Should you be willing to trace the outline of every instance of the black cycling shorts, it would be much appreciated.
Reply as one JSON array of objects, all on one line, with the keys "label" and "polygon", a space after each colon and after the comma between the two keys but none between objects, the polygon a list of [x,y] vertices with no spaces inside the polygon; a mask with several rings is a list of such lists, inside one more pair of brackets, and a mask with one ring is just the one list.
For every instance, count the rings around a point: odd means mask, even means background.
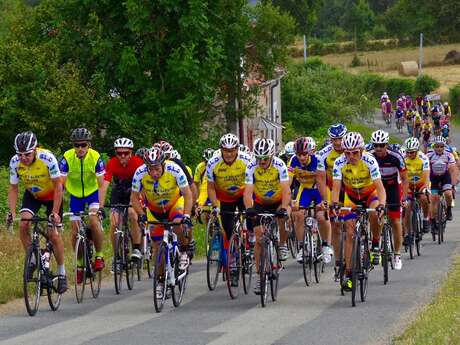
[{"label": "black cycling shorts", "polygon": [[[221,216],[221,222],[227,238],[229,241],[233,231],[234,221],[234,217],[233,213],[238,209],[238,211],[244,211],[245,208],[242,196],[241,198],[234,202],[226,202],[220,201],[220,208],[222,212],[220,216]],[[249,229],[249,221],[247,225]]]},{"label": "black cycling shorts", "polygon": [[[129,205],[130,203],[131,190],[129,189],[115,188],[111,190],[110,200],[110,204],[118,204]],[[120,211],[123,209],[119,208],[112,208],[112,211]]]},{"label": "black cycling shorts", "polygon": [[[254,204],[254,208],[257,212],[258,213],[276,213],[281,204],[280,203],[272,205],[263,205],[255,203]],[[253,225],[254,227],[259,226],[261,225],[260,220],[261,220],[260,217],[255,217],[257,218],[253,221]]]},{"label": "black cycling shorts", "polygon": [[[46,208],[46,215],[48,216],[52,213],[54,200],[40,200],[35,198],[32,193],[27,190],[24,193],[21,207],[20,212],[27,211],[33,215],[37,214],[42,205]],[[61,206],[59,212],[60,217],[62,218],[63,210],[63,206],[61,202]]]},{"label": "black cycling shorts", "polygon": [[437,175],[430,174],[431,190],[433,192],[438,192],[444,190],[450,190],[452,187],[451,177],[449,172],[447,171],[445,174],[437,176]]}]

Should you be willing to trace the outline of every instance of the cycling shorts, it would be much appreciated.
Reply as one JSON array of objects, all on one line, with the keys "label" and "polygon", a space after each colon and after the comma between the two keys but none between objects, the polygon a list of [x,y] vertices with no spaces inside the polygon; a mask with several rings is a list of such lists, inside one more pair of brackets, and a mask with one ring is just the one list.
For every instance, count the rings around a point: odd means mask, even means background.
[{"label": "cycling shorts", "polygon": [[[228,241],[233,232],[234,220],[234,213],[238,208],[238,211],[245,211],[244,201],[243,203],[243,196],[236,201],[232,202],[226,202],[220,201],[220,208],[222,212],[220,215],[221,224],[226,236],[224,243],[224,247],[227,248]],[[248,228],[249,226],[249,222],[247,222]]]},{"label": "cycling shorts", "polygon": [[[86,205],[88,205],[88,209],[99,209],[99,203],[98,192],[96,189],[96,191],[86,197],[80,198],[70,195],[70,210],[72,213],[76,213],[80,212],[85,211]],[[74,221],[79,220],[80,220],[80,216],[71,216],[70,219]]]},{"label": "cycling shorts", "polygon": [[[161,222],[166,221],[171,222],[176,219],[183,219],[184,215],[184,199],[182,196],[167,212],[161,213],[154,212],[147,208],[147,221],[154,221]],[[153,241],[160,241],[163,239],[164,227],[163,225],[155,225],[151,224],[150,227],[150,234]]]},{"label": "cycling shorts", "polygon": [[[347,194],[345,194],[344,207],[352,207],[350,208],[359,207],[364,207],[369,208],[372,203],[378,199],[376,190],[374,190],[366,196],[360,199],[355,198],[350,196]],[[344,221],[345,220],[355,219],[358,218],[358,215],[352,212],[346,212],[343,217]]]},{"label": "cycling shorts", "polygon": [[445,174],[437,176],[438,175],[430,175],[431,189],[432,193],[438,193],[441,191],[446,190],[450,190],[452,187],[451,181],[451,177],[449,172],[446,172]]},{"label": "cycling shorts", "polygon": [[[258,213],[270,213],[274,214],[279,208],[281,204],[279,203],[277,204],[263,205],[256,203],[254,203],[254,208],[257,212]],[[259,217],[255,217],[257,218],[253,221],[253,225],[254,227],[259,226],[262,224],[260,222],[261,218]]]},{"label": "cycling shorts", "polygon": [[387,186],[384,182],[384,186],[386,191],[386,201],[388,205],[387,208],[387,213],[390,219],[400,219],[401,215],[401,200],[402,196],[400,184],[394,183]]},{"label": "cycling shorts", "polygon": [[[24,193],[21,207],[20,212],[28,212],[34,215],[38,212],[42,205],[46,208],[46,215],[48,216],[52,213],[53,207],[53,200],[42,200],[36,199],[30,191],[26,190]],[[59,212],[60,217],[62,218],[62,202]]]},{"label": "cycling shorts", "polygon": [[321,197],[319,192],[318,189],[302,188],[304,187],[300,186],[294,190],[293,195],[293,200],[295,200],[296,205],[300,207],[309,207],[312,203],[312,201],[316,205],[320,203],[321,201]]},{"label": "cycling shorts", "polygon": [[[110,197],[110,204],[118,204],[129,205],[130,203],[131,190],[112,189]],[[124,210],[121,208],[112,208],[112,212],[121,212]]]}]

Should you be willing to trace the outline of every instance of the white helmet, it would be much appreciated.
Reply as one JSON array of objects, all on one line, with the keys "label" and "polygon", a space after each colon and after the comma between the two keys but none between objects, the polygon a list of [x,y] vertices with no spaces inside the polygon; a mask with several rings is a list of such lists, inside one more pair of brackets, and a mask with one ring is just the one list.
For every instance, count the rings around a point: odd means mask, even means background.
[{"label": "white helmet", "polygon": [[127,138],[119,138],[115,140],[114,144],[114,148],[126,148],[133,149],[134,145],[132,140]]},{"label": "white helmet", "polygon": [[444,107],[447,107],[448,106],[448,102],[444,102]]},{"label": "white helmet", "polygon": [[33,150],[37,147],[37,139],[34,133],[30,131],[26,131],[28,132],[23,132],[16,135],[14,142],[14,146],[15,150],[17,153],[24,152],[29,152]]},{"label": "white helmet", "polygon": [[420,145],[420,143],[418,139],[414,137],[409,137],[411,138],[406,139],[404,143],[405,149],[407,151],[416,151],[419,149]]},{"label": "white helmet", "polygon": [[387,92],[386,91],[382,93],[384,94],[382,95],[387,96]]},{"label": "white helmet", "polygon": [[295,142],[293,141],[289,141],[289,142],[285,144],[284,150],[287,155],[291,155],[290,156],[295,154]]},{"label": "white helmet", "polygon": [[342,142],[342,146],[344,150],[349,150],[360,149],[364,147],[364,142],[363,138],[361,134],[357,132],[348,132],[343,138]]},{"label": "white helmet", "polygon": [[179,152],[177,150],[173,150],[166,156],[169,156],[169,159],[176,159],[181,160],[181,156]]},{"label": "white helmet", "polygon": [[233,149],[239,147],[239,140],[237,136],[231,133],[228,133],[221,137],[220,142],[220,147],[222,148],[229,149]]},{"label": "white helmet", "polygon": [[441,144],[446,145],[446,139],[443,137],[441,136],[437,136],[433,138],[433,143],[436,144]]},{"label": "white helmet", "polygon": [[239,144],[239,151],[246,154],[250,154],[251,152],[249,147],[243,144]]},{"label": "white helmet", "polygon": [[256,157],[259,156],[273,156],[275,153],[275,145],[273,140],[271,139],[259,138],[254,142],[254,154]]},{"label": "white helmet", "polygon": [[376,130],[378,131],[374,131],[371,136],[371,143],[376,144],[387,144],[389,141],[389,136],[388,132],[381,130]]}]

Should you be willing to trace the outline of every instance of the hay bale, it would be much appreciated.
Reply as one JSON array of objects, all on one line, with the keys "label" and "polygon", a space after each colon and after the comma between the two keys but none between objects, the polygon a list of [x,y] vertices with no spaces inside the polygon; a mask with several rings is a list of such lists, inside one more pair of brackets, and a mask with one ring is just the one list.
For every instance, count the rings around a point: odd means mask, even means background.
[{"label": "hay bale", "polygon": [[453,51],[449,51],[446,55],[443,62],[446,64],[460,64],[460,52],[459,52],[455,50],[451,50]]},{"label": "hay bale", "polygon": [[398,71],[400,72],[398,73],[404,76],[417,76],[418,74],[418,65],[416,61],[405,61],[400,63]]}]

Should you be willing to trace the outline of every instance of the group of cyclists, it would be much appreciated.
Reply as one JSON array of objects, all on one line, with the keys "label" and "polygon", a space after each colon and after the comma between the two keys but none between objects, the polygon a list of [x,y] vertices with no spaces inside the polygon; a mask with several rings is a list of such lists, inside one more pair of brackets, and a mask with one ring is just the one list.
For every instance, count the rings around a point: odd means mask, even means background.
[{"label": "group of cyclists", "polygon": [[[141,260],[141,227],[153,222],[169,221],[174,223],[173,231],[177,234],[180,254],[180,270],[187,270],[195,248],[192,217],[202,215],[205,209],[209,214],[219,218],[224,237],[224,247],[228,247],[228,241],[233,231],[236,211],[242,212],[246,219],[245,228],[251,236],[249,241],[257,272],[259,268],[263,231],[260,219],[263,213],[276,214],[279,230],[279,257],[282,262],[288,259],[288,238],[290,231],[294,231],[298,242],[302,244],[305,210],[313,205],[322,241],[321,247],[323,262],[338,265],[341,236],[341,224],[345,223],[346,234],[344,246],[345,278],[340,283],[345,292],[351,290],[353,282],[351,278],[352,242],[356,214],[344,208],[368,207],[371,238],[371,260],[373,265],[379,265],[381,258],[380,238],[382,230],[381,218],[385,215],[389,217],[393,230],[395,270],[402,269],[401,248],[410,239],[407,224],[409,205],[415,198],[419,198],[423,211],[423,232],[435,231],[438,225],[435,218],[440,192],[444,193],[447,203],[447,218],[452,220],[452,188],[457,184],[459,158],[442,135],[434,135],[426,154],[422,151],[419,139],[412,136],[406,140],[403,147],[389,143],[389,134],[382,130],[373,131],[370,144],[366,145],[360,133],[347,131],[346,125],[340,124],[331,125],[328,131],[329,138],[320,149],[312,137],[300,137],[286,144],[284,150],[277,154],[274,140],[266,138],[256,139],[251,150],[240,142],[236,135],[229,133],[222,136],[216,149],[206,148],[203,152],[203,161],[199,163],[194,172],[182,162],[180,154],[170,143],[161,140],[151,147],[134,150],[134,142],[127,138],[117,138],[114,143],[114,156],[106,164],[92,145],[93,137],[89,130],[82,128],[74,129],[70,137],[72,147],[59,160],[48,150],[39,146],[37,138],[31,131],[18,134],[14,140],[15,153],[10,162],[10,186],[8,194],[9,209],[8,222],[16,218],[19,195],[18,185],[21,180],[25,187],[20,210],[20,239],[26,251],[31,243],[29,220],[44,206],[49,218],[48,236],[54,247],[57,264],[58,282],[58,294],[67,291],[67,281],[64,263],[64,245],[59,231],[62,221],[63,194],[69,194],[72,230],[72,244],[76,239],[81,211],[89,209],[89,224],[95,248],[94,270],[104,270],[103,233],[101,219],[106,217],[105,207],[108,188],[111,184],[110,205],[130,205],[128,212],[132,242],[131,260]],[[152,251],[155,255],[164,230],[163,226],[151,224]],[[113,206],[110,210],[110,232],[113,246],[114,232],[121,210]],[[261,294],[260,277],[254,283],[254,293]],[[155,292],[160,299],[165,289],[160,283]],[[82,276],[77,269],[76,284],[82,283]],[[300,251],[295,259],[300,263],[305,259]],[[238,284],[237,277],[231,276],[231,284]]]},{"label": "group of cyclists", "polygon": [[380,98],[380,104],[382,111],[382,115],[387,124],[391,126],[393,115],[395,120],[397,128],[401,133],[405,123],[409,137],[415,137],[422,141],[423,150],[426,154],[430,141],[433,136],[441,136],[445,138],[448,144],[450,141],[449,137],[450,133],[450,123],[452,116],[451,108],[447,102],[442,103],[438,101],[435,103],[429,100],[428,96],[424,96],[418,95],[414,101],[411,96],[401,94],[394,105],[385,91]]}]

